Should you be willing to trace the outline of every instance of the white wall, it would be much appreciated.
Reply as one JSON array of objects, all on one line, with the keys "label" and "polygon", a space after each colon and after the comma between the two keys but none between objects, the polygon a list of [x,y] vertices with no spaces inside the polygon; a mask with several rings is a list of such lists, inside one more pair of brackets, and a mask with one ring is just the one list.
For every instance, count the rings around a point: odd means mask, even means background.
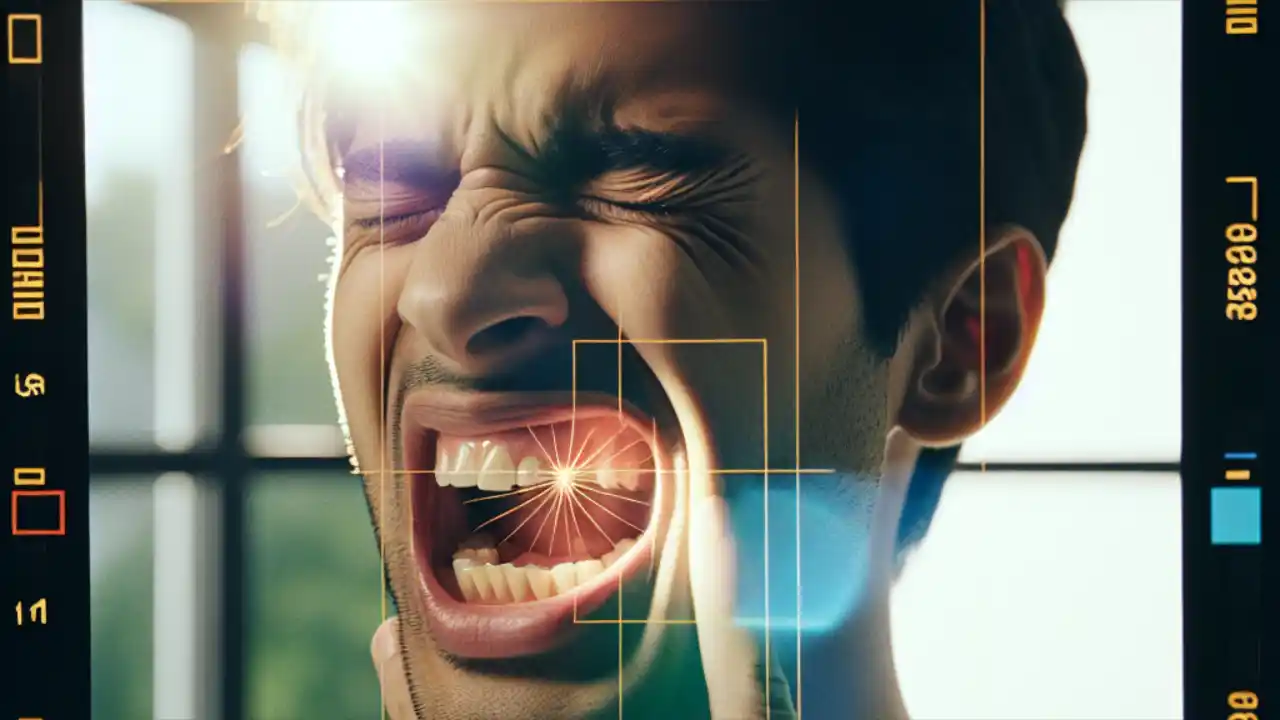
[{"label": "white wall", "polygon": [[[909,710],[917,720],[1170,720],[1182,717],[1181,548],[1179,478],[1172,474],[1094,474],[970,473],[951,478],[932,529],[895,592],[893,625],[896,657]],[[1067,9],[1090,79],[1090,127],[1073,206],[1053,269],[1043,330],[1022,387],[1002,414],[964,449],[964,460],[1177,461],[1180,453],[1180,3],[1173,1],[1073,1]]]}]

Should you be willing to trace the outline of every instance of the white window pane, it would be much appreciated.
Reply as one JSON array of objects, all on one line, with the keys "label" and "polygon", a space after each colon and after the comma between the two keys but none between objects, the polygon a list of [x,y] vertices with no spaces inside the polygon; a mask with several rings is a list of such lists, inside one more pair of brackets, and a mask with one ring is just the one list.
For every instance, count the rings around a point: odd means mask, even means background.
[{"label": "white window pane", "polygon": [[[148,9],[123,2],[99,1],[84,3],[84,42],[89,342],[90,440],[95,444],[150,444],[176,430],[189,436],[191,428],[171,426],[174,407],[184,414],[193,383],[186,376],[174,377],[191,366],[190,343],[175,341],[157,344],[156,296],[164,295],[164,306],[177,313],[189,310],[188,293],[172,293],[165,283],[185,280],[183,253],[189,250],[193,228],[192,37],[187,26]],[[157,405],[158,387],[175,387],[167,405]],[[181,325],[192,333],[189,315]]]},{"label": "white window pane", "polygon": [[894,591],[892,627],[896,660],[911,717],[943,720],[1169,720],[1182,717],[1181,527],[1179,478],[1173,474],[1069,473],[989,473],[958,473],[949,480],[932,527]]},{"label": "white window pane", "polygon": [[252,44],[241,53],[239,64],[240,94],[244,133],[240,151],[244,195],[248,302],[248,420],[250,424],[335,425],[336,413],[327,365],[323,329],[325,283],[321,280],[333,249],[325,241],[332,234],[307,206],[299,206],[294,179],[301,162],[296,116],[300,91],[283,62],[267,47]]},{"label": "white window pane", "polygon": [[963,460],[1111,460],[1174,461],[1180,454],[1181,363],[1180,306],[1180,3],[1172,1],[1145,2],[1069,2],[1068,13],[1090,79],[1089,132],[1078,177],[1075,198],[1050,275],[1047,306],[1037,345],[1021,387],[1001,414],[963,449]]}]

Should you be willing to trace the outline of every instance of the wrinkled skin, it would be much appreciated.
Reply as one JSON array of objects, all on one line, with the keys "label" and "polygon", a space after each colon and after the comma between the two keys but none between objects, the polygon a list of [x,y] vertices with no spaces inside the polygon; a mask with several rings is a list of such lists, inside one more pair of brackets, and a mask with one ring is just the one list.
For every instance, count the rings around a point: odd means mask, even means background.
[{"label": "wrinkled skin", "polygon": [[[759,111],[738,60],[754,50],[701,9],[672,5],[527,5],[500,3],[450,7],[448,39],[415,48],[414,61],[431,72],[396,87],[389,102],[369,104],[339,148],[347,160],[343,238],[332,296],[331,352],[342,408],[401,617],[378,632],[375,653],[391,717],[444,720],[618,717],[619,702],[630,717],[764,717],[766,686],[777,718],[787,716],[786,680],[764,681],[762,646],[721,619],[733,609],[733,562],[722,503],[735,481],[716,470],[756,468],[767,466],[835,468],[848,475],[807,476],[804,482],[830,497],[865,535],[870,561],[864,601],[827,644],[805,656],[804,701],[844,708],[851,717],[902,718],[886,625],[893,532],[911,463],[921,443],[952,444],[979,427],[974,352],[942,322],[948,312],[971,312],[976,247],[921,300],[893,357],[882,357],[864,339],[858,272],[846,251],[835,199],[818,179],[795,167],[793,125]],[[404,468],[399,410],[407,395],[424,392],[454,399],[478,392],[487,377],[519,378],[542,357],[563,357],[570,338],[635,339],[763,338],[767,340],[767,417],[762,392],[762,344],[625,344],[627,375],[652,379],[637,391],[655,420],[664,457],[683,472],[668,476],[648,619],[698,619],[698,624],[628,625],[625,630],[625,689],[619,698],[617,627],[584,626],[567,649],[513,661],[459,660],[442,650],[422,620],[426,612],[409,535],[409,475],[379,471]],[[984,416],[995,412],[1016,384],[1038,321],[1044,265],[1035,239],[1013,227],[988,238],[987,310],[1011,317],[1007,358],[989,358]],[[603,115],[616,127],[695,137],[724,151],[715,162],[690,173],[633,165],[585,174],[548,166],[557,146],[590,133]],[[371,172],[380,144],[384,157],[416,158],[424,167],[407,181]],[[1017,247],[1035,257],[1029,295],[1007,281]],[[577,361],[612,382],[616,347]],[[802,239],[796,240],[795,183],[803,189]],[[469,382],[443,383],[424,364]]]}]

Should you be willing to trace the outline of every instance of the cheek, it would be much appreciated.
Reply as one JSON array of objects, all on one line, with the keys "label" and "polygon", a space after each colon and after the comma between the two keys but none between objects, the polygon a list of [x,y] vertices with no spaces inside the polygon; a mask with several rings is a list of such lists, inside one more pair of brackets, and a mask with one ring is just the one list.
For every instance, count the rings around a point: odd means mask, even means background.
[{"label": "cheek", "polygon": [[381,261],[373,251],[351,261],[337,282],[333,292],[330,343],[334,377],[340,410],[345,418],[357,458],[364,465],[377,463],[379,427],[384,421],[384,400],[385,358],[390,356],[391,344],[398,329],[398,320],[395,310],[397,297],[405,275],[404,263],[391,262],[392,251]]}]

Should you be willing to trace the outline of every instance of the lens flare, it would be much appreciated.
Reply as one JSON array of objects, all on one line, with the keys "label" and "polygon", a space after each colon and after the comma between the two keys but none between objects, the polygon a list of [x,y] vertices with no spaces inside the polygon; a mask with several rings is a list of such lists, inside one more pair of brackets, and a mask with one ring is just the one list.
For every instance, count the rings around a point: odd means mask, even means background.
[{"label": "lens flare", "polygon": [[449,36],[449,3],[410,2],[403,0],[330,0],[306,2],[295,0],[263,0],[249,4],[256,17],[270,28],[273,44],[315,72],[339,78],[346,84],[371,89],[387,88],[411,75],[417,78],[426,70],[414,59],[422,57],[421,48],[445,42]]},{"label": "lens flare", "polygon": [[353,75],[366,82],[380,83],[404,70],[414,43],[414,23],[404,14],[414,3],[377,0],[355,2],[340,0],[317,3],[317,41],[328,63],[338,72]]},{"label": "lens flare", "polygon": [[[737,553],[739,626],[758,631],[797,632],[818,638],[841,626],[862,600],[868,570],[869,512],[874,506],[874,483],[858,482],[827,475],[802,477],[802,491],[797,498],[795,485],[788,482],[773,483],[766,494],[762,485],[737,487],[730,497],[730,521]],[[764,503],[768,502],[770,522],[764,525]],[[733,480],[744,485],[753,481],[742,478]],[[769,578],[766,586],[766,558]],[[833,492],[841,484],[845,490]]]}]

